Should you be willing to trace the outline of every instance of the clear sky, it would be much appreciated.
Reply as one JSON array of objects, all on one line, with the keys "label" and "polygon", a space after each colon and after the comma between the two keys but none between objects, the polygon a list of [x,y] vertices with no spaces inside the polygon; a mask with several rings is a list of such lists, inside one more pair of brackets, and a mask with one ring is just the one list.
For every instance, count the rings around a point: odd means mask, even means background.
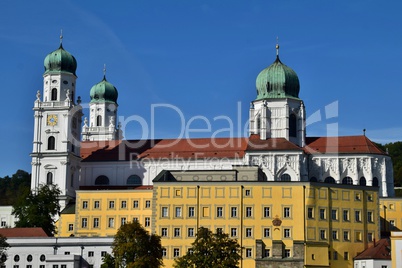
[{"label": "clear sky", "polygon": [[[374,141],[382,143],[402,140],[401,100],[402,96],[402,1],[342,0],[224,1],[154,0],[134,1],[74,1],[27,1],[1,0],[0,39],[1,54],[0,77],[2,83],[1,132],[0,176],[11,175],[18,169],[30,170],[33,130],[33,104],[37,90],[42,89],[43,61],[47,54],[58,48],[60,31],[63,30],[63,47],[77,58],[77,95],[81,95],[84,104],[89,102],[89,89],[102,79],[104,63],[107,67],[106,78],[119,90],[118,113],[125,124],[125,137],[131,139],[150,136],[152,129],[154,138],[173,138],[181,135],[181,120],[191,127],[205,130],[192,133],[191,137],[210,137],[223,128],[230,128],[228,121],[219,118],[227,117],[233,120],[233,135],[241,136],[247,119],[250,102],[256,98],[255,80],[259,72],[275,60],[276,37],[279,37],[281,61],[298,73],[301,86],[300,96],[305,102],[308,119],[307,136],[342,135],[361,135],[366,128],[366,135]],[[155,108],[152,117],[152,105],[163,103],[164,107]],[[220,132],[219,136],[228,136],[232,133]],[[212,126],[207,131],[207,122]]]}]

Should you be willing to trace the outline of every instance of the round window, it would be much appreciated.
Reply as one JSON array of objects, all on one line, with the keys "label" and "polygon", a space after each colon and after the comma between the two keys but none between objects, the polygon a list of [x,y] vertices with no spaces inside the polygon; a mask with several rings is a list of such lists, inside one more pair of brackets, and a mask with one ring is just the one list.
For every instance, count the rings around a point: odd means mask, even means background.
[{"label": "round window", "polygon": [[40,257],[40,261],[43,262],[46,260],[45,254],[44,256],[43,253]]},{"label": "round window", "polygon": [[14,261],[17,262],[21,259],[20,258],[19,255],[15,255],[14,257]]},{"label": "round window", "polygon": [[1,262],[3,263],[7,261],[7,257],[4,253],[1,257]]},{"label": "round window", "polygon": [[30,262],[31,262],[33,258],[32,255],[28,255],[27,257],[27,261]]}]

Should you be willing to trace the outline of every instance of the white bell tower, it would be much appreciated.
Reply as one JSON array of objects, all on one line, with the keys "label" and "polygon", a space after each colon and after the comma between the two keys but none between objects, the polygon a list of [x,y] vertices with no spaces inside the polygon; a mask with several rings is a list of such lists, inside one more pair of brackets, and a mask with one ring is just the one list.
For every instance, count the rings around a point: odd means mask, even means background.
[{"label": "white bell tower", "polygon": [[33,149],[31,154],[32,160],[32,174],[31,189],[36,190],[41,184],[55,184],[61,189],[60,204],[63,209],[71,199],[75,198],[75,189],[78,189],[79,183],[80,155],[80,145],[82,108],[80,104],[80,97],[75,102],[76,82],[77,77],[75,73],[77,65],[75,58],[69,53],[63,49],[61,36],[60,41],[60,47],[56,50],[47,55],[44,61],[45,72],[43,76],[43,94],[38,90],[34,104],[34,130]]}]

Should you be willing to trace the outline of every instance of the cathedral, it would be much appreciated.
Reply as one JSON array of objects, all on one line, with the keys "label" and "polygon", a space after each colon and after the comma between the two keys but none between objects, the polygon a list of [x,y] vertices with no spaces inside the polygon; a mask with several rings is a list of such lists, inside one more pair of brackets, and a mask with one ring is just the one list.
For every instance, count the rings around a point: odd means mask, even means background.
[{"label": "cathedral", "polygon": [[[46,56],[44,62],[43,90],[37,92],[34,104],[34,131],[32,156],[32,178],[31,187],[34,192],[42,184],[55,184],[61,189],[60,204],[62,208],[57,224],[56,244],[49,244],[44,258],[38,253],[32,257],[42,264],[48,259],[63,266],[65,261],[53,248],[63,249],[71,255],[71,261],[81,261],[72,267],[100,267],[102,256],[111,250],[112,237],[123,224],[137,220],[147,231],[160,235],[163,249],[163,262],[166,267],[172,267],[176,258],[184,255],[190,248],[197,230],[202,226],[217,232],[224,232],[239,242],[241,249],[240,267],[353,267],[353,258],[373,244],[380,236],[380,224],[388,231],[399,225],[400,219],[398,215],[400,200],[394,200],[393,172],[391,158],[366,136],[306,137],[306,114],[303,100],[299,98],[300,84],[296,72],[280,61],[278,44],[273,62],[258,74],[256,80],[256,97],[250,103],[247,137],[223,137],[176,139],[151,139],[135,140],[123,137],[124,132],[118,119],[118,90],[105,76],[89,90],[88,118],[84,117],[82,101],[77,92],[76,79],[77,60],[61,46]],[[15,247],[14,260],[22,249]]]},{"label": "cathedral", "polygon": [[122,186],[152,185],[152,181],[163,169],[176,170],[221,170],[232,169],[233,165],[259,166],[266,181],[315,182],[379,187],[380,197],[390,197],[394,195],[393,184],[392,163],[390,157],[365,136],[317,137],[306,137],[306,115],[303,100],[299,98],[300,85],[298,77],[295,71],[280,61],[278,45],[276,58],[273,63],[259,73],[256,80],[256,98],[251,101],[249,113],[249,137],[235,138],[188,139],[176,140],[167,139],[149,140],[124,140],[118,121],[118,90],[105,77],[90,89],[89,118],[83,118],[80,96],[76,98],[76,59],[60,45],[58,49],[47,55],[44,61],[43,92],[38,92],[34,104],[34,132],[32,158],[32,190],[43,184],[56,183],[62,190],[61,202],[64,206],[75,199],[75,191],[81,186],[108,185]]}]

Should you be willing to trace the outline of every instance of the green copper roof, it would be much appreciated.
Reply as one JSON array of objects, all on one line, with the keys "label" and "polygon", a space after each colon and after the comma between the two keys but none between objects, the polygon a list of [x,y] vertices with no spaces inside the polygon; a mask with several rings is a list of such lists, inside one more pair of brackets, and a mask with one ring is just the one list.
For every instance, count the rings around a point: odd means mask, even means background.
[{"label": "green copper roof", "polygon": [[117,101],[118,96],[118,92],[116,88],[110,83],[106,80],[105,76],[104,76],[102,81],[98,83],[91,88],[90,93],[91,103],[98,102],[112,102],[116,103]]},{"label": "green copper roof", "polygon": [[260,72],[256,80],[257,96],[257,100],[263,99],[276,98],[299,98],[298,96],[300,88],[299,81],[298,77],[294,70],[285,65],[280,61],[279,56],[277,56],[276,60],[269,66]]},{"label": "green copper roof", "polygon": [[44,61],[45,74],[53,72],[67,72],[76,75],[75,73],[77,68],[77,62],[75,58],[70,53],[63,49],[62,45],[60,43],[60,47],[56,50],[47,55]]}]

